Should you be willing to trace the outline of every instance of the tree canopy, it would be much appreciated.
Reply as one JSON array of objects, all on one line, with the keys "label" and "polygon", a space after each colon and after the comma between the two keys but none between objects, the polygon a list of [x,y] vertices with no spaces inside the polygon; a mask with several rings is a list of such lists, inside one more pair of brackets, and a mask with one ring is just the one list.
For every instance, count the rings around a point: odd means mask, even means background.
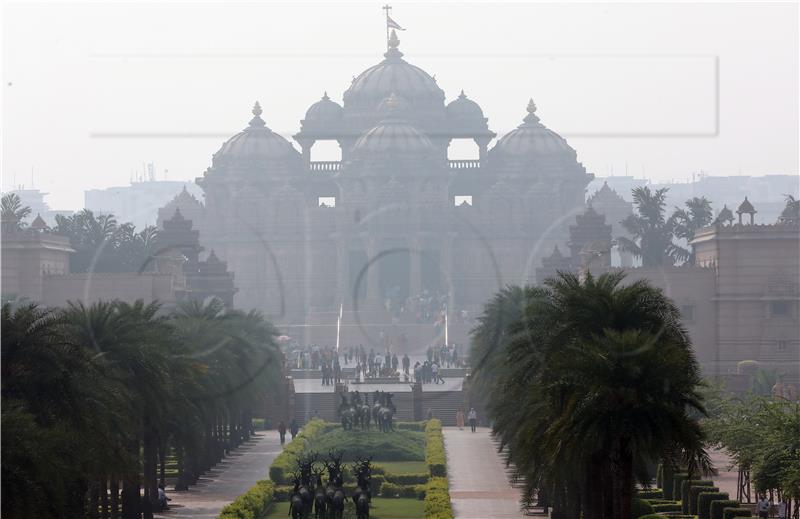
[{"label": "tree canopy", "polygon": [[711,470],[704,446],[704,436],[695,416],[705,413],[698,389],[700,382],[699,369],[686,331],[682,328],[678,309],[661,291],[642,281],[623,285],[623,274],[587,275],[585,281],[564,272],[541,288],[505,288],[489,303],[473,334],[472,359],[476,382],[485,390],[494,430],[532,494],[554,507],[554,514],[560,517],[598,519],[629,516],[634,482],[649,482],[647,466],[657,460],[688,466],[699,472]]}]

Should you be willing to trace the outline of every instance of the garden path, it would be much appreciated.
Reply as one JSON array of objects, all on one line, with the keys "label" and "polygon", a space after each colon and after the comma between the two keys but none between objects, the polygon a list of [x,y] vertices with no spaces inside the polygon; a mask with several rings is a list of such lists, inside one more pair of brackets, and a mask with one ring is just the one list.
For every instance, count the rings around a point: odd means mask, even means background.
[{"label": "garden path", "polygon": [[167,496],[172,499],[169,510],[155,515],[156,518],[167,519],[180,519],[184,518],[201,519],[215,519],[223,507],[245,492],[258,481],[267,477],[270,465],[276,456],[281,452],[281,448],[277,431],[259,431],[254,439],[244,444],[230,454],[219,464],[205,474],[198,483],[185,492],[168,491]]},{"label": "garden path", "polygon": [[454,513],[456,519],[507,519],[524,517],[519,505],[520,491],[512,487],[508,478],[504,459],[497,451],[497,447],[489,428],[479,427],[474,434],[466,426],[462,431],[455,427],[444,427],[444,434],[450,492]]}]

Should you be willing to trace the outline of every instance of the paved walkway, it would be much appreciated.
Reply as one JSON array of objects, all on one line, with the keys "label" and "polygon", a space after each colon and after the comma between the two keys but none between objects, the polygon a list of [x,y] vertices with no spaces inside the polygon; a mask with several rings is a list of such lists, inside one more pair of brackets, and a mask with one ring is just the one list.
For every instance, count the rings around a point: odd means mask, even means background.
[{"label": "paved walkway", "polygon": [[512,487],[508,479],[504,460],[499,453],[488,428],[480,428],[473,434],[467,426],[462,431],[455,427],[444,427],[444,433],[451,501],[456,519],[515,519],[524,517],[519,505],[520,491]]},{"label": "paved walkway", "polygon": [[172,499],[169,510],[160,514],[156,514],[156,518],[173,519],[191,518],[196,519],[213,519],[217,517],[222,508],[251,487],[257,481],[267,477],[270,465],[281,449],[277,431],[259,431],[254,440],[242,445],[201,478],[198,483],[185,492],[168,491],[168,496]]}]

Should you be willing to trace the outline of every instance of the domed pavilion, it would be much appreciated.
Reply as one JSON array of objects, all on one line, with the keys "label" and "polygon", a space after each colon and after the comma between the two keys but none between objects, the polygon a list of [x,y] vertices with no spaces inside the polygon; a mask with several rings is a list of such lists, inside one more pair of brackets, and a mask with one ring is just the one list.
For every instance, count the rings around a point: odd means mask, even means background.
[{"label": "domed pavilion", "polygon": [[[585,187],[593,177],[578,160],[576,152],[559,134],[545,126],[533,101],[522,111],[522,124],[497,140],[479,103],[461,91],[450,99],[431,74],[406,60],[395,32],[391,32],[383,59],[354,77],[339,101],[326,93],[307,109],[292,142],[268,128],[270,100],[265,100],[266,111],[256,102],[248,126],[225,142],[213,156],[209,167],[197,181],[205,193],[201,233],[201,242],[235,273],[237,307],[264,311],[299,340],[330,344],[340,307],[352,325],[341,340],[365,344],[403,334],[414,349],[426,347],[436,329],[420,309],[421,301],[435,305],[437,317],[444,308],[449,316],[475,315],[489,296],[507,283],[527,283],[535,281],[534,267],[558,245],[566,248],[571,217],[584,212]],[[312,161],[314,146],[325,141],[334,142],[341,155],[339,160]],[[455,156],[452,145],[457,140],[476,149],[471,158]]]}]

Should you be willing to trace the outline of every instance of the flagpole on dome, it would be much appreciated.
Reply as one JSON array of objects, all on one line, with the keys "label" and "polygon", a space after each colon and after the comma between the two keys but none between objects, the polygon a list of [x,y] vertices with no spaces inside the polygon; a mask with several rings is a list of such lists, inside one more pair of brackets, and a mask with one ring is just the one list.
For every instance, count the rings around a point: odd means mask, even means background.
[{"label": "flagpole on dome", "polygon": [[395,21],[390,17],[390,12],[392,8],[389,4],[387,4],[381,8],[386,12],[386,33],[387,47],[387,51],[390,50],[390,44],[391,36],[390,29],[394,29],[402,31],[405,30]]}]

